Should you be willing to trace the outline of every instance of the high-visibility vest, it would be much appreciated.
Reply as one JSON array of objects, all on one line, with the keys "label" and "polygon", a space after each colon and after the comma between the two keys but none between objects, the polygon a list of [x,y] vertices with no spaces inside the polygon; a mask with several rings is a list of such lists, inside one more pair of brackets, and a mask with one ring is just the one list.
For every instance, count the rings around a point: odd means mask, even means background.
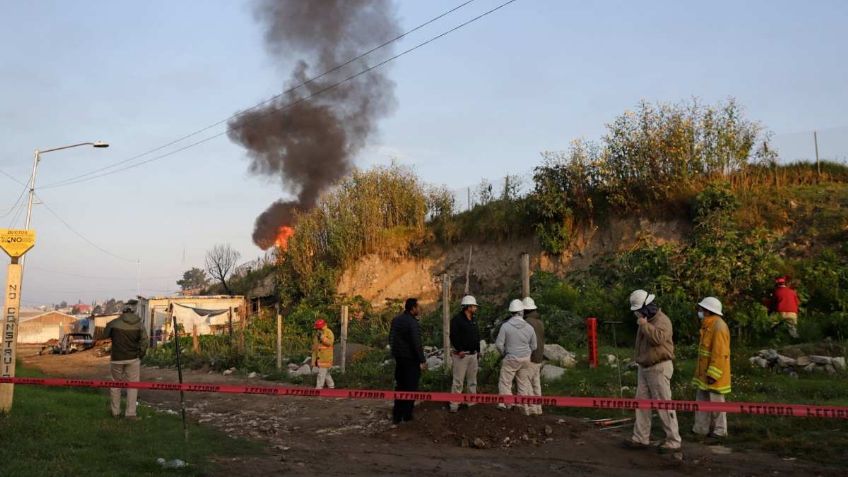
[{"label": "high-visibility vest", "polygon": [[321,368],[328,368],[332,367],[333,359],[334,334],[326,325],[323,329],[315,333],[313,340],[313,345],[312,362],[314,367],[316,365]]},{"label": "high-visibility vest", "polygon": [[[713,315],[703,319],[700,331],[700,340],[698,348],[698,360],[693,384],[701,390],[726,394],[731,392],[730,341],[730,335],[728,326],[721,317]],[[710,385],[707,380],[707,376],[712,378],[716,381]]]}]

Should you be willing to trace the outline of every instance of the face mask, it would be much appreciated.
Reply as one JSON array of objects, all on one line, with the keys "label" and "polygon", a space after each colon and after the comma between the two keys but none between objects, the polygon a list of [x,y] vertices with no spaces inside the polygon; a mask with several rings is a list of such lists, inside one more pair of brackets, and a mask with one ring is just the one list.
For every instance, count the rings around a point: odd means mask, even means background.
[{"label": "face mask", "polygon": [[703,311],[699,310],[697,313],[698,318],[702,320],[703,320],[705,316]]}]

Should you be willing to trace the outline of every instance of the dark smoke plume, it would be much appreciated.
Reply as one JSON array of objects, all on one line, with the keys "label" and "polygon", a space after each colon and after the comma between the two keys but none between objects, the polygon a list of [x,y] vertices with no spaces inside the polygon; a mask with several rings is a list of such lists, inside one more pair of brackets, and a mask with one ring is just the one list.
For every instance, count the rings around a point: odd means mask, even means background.
[{"label": "dark smoke plume", "polygon": [[[394,83],[379,69],[343,83],[308,100],[298,101],[366,68],[365,60],[359,60],[336,72],[286,94],[265,106],[237,116],[229,124],[229,138],[247,148],[252,173],[263,176],[278,177],[286,190],[297,195],[296,201],[276,201],[256,219],[253,241],[264,250],[272,246],[281,226],[293,225],[295,211],[305,211],[314,207],[321,193],[351,171],[353,158],[376,128],[377,121],[395,108]],[[265,40],[270,53],[286,63],[297,61],[286,86],[288,90],[400,34],[394,6],[389,0],[258,0],[255,17],[266,26]],[[379,51],[383,56],[391,53],[388,47]]]}]

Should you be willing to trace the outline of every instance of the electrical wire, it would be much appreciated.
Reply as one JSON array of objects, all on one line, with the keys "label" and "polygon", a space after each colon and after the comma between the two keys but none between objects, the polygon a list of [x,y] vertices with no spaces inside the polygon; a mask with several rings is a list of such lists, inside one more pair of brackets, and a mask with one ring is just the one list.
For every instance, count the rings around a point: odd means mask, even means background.
[{"label": "electrical wire", "polygon": [[[273,108],[252,119],[253,122],[266,115],[280,111],[284,111],[326,92],[336,88],[342,84],[383,66],[399,58],[415,51],[479,20],[517,1],[509,0],[440,34],[430,38],[398,54],[392,56],[311,94],[279,108]],[[228,130],[219,133],[194,142],[173,151],[130,165],[106,172],[106,167],[84,174],[46,185],[40,188],[45,189],[63,187],[89,181],[121,172],[168,157],[191,148],[195,147],[227,134]],[[284,92],[254,106],[207,127],[189,134],[167,144],[112,165],[107,168],[112,168],[158,151],[220,125],[246,112],[273,101],[288,93]],[[396,40],[391,40],[383,45],[377,47],[315,78],[309,80],[288,91],[292,91],[297,88],[355,61],[360,58]],[[466,5],[471,2],[465,2],[457,7],[398,37],[398,39]]]},{"label": "electrical wire", "polygon": [[40,203],[56,218],[67,228],[73,233],[90,245],[101,252],[116,259],[127,262],[138,263],[138,259],[129,259],[115,254],[103,248],[92,241],[79,232],[60,216],[45,202],[39,196]]},{"label": "electrical wire", "polygon": [[0,174],[1,174],[5,176],[11,180],[17,183],[26,187],[27,184],[24,183],[19,180],[15,177],[9,174],[2,170],[0,170]]}]

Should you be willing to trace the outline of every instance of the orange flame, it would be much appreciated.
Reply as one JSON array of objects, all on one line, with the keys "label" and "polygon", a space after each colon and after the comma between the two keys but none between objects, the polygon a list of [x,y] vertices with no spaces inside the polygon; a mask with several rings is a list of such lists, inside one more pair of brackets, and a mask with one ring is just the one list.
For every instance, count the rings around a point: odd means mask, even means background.
[{"label": "orange flame", "polygon": [[286,226],[281,226],[278,231],[275,243],[278,248],[283,251],[287,249],[287,244],[289,240],[294,234],[294,228]]}]

